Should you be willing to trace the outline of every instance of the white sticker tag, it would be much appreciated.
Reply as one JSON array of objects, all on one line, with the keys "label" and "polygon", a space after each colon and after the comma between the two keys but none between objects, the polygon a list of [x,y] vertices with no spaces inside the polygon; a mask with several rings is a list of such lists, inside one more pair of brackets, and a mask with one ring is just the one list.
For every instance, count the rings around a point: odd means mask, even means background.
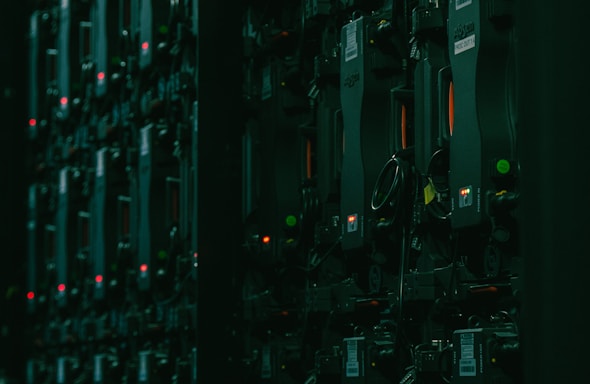
[{"label": "white sticker tag", "polygon": [[459,375],[462,376],[466,376],[475,377],[476,375],[476,360],[474,359],[460,359],[459,364]]},{"label": "white sticker tag", "polygon": [[455,42],[454,45],[454,54],[456,55],[466,51],[475,47],[476,42],[475,41],[475,34],[473,34]]},{"label": "white sticker tag", "polygon": [[63,169],[60,171],[59,188],[59,194],[63,194],[67,193],[67,177],[68,171],[67,169]]},{"label": "white sticker tag", "polygon": [[472,4],[472,0],[456,0],[456,5],[455,9],[458,10]]},{"label": "white sticker tag", "polygon": [[345,62],[355,59],[358,55],[357,31],[357,21],[352,22],[346,26],[346,41],[344,59],[345,57]]},{"label": "white sticker tag", "polygon": [[363,339],[359,338],[353,338],[346,340],[346,354],[345,373],[346,377],[359,377],[361,374],[360,370],[359,351],[358,352],[359,345],[358,341]]},{"label": "white sticker tag", "polygon": [[359,363],[357,362],[347,362],[346,365],[346,377],[359,377],[360,375]]},{"label": "white sticker tag", "polygon": [[473,333],[462,333],[460,336],[460,347],[461,353],[459,363],[459,376],[476,376],[475,344],[475,337]]},{"label": "white sticker tag", "polygon": [[103,177],[104,173],[104,163],[105,153],[106,149],[102,149],[96,152],[96,176],[100,178],[101,177]]},{"label": "white sticker tag", "polygon": [[142,156],[149,155],[150,151],[149,138],[149,128],[145,128],[141,130],[141,140],[140,155]]}]

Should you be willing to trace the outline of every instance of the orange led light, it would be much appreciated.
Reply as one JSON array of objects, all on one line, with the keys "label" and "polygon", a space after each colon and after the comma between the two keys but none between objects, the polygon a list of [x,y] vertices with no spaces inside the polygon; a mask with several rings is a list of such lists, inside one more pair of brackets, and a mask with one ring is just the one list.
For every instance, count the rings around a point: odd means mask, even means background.
[{"label": "orange led light", "polygon": [[453,134],[455,118],[454,92],[454,87],[453,82],[450,82],[449,88],[448,101],[448,117],[449,129],[449,133],[452,137]]}]

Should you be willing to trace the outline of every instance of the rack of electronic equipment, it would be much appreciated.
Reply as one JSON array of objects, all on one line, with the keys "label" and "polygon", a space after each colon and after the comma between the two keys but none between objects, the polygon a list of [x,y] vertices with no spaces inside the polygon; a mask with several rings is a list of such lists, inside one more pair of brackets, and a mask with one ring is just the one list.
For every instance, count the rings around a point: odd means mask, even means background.
[{"label": "rack of electronic equipment", "polygon": [[[245,383],[485,383],[504,384],[521,382],[519,318],[522,278],[518,239],[518,156],[516,152],[515,111],[514,13],[511,0],[250,0],[240,3],[243,23],[242,104],[236,111],[243,113],[241,162],[242,170],[242,240],[232,324],[240,342],[240,375]],[[28,383],[198,382],[197,356],[198,300],[197,240],[193,233],[199,218],[197,186],[199,7],[197,0],[54,0],[43,2],[30,16],[29,114],[30,178],[28,201],[27,302],[27,379]]]}]

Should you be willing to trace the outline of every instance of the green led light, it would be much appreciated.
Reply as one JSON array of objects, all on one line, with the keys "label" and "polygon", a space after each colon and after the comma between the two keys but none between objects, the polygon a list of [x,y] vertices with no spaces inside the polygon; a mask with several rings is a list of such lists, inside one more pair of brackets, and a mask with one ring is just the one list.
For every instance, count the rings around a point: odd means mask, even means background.
[{"label": "green led light", "polygon": [[166,25],[160,25],[159,30],[160,33],[163,34],[167,34],[169,30],[168,26]]},{"label": "green led light", "polygon": [[509,161],[504,159],[502,159],[497,161],[496,166],[497,171],[501,174],[504,175],[508,174],[510,172],[511,166]]},{"label": "green led light", "polygon": [[294,227],[297,223],[297,218],[293,215],[288,215],[285,220],[288,227]]},{"label": "green led light", "polygon": [[158,253],[158,257],[160,260],[164,260],[168,258],[168,255],[166,251],[164,250],[160,250]]}]

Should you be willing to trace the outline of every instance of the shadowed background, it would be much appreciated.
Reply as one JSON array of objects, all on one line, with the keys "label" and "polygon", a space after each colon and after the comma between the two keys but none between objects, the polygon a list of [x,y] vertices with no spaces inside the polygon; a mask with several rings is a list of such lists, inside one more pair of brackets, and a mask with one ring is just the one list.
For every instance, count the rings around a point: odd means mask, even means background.
[{"label": "shadowed background", "polygon": [[32,2],[18,1],[3,1],[0,13],[0,30],[2,34],[2,46],[0,50],[0,115],[2,119],[0,126],[0,269],[0,380],[7,378],[21,378],[24,371],[23,318],[23,294],[25,249],[26,199],[25,187],[26,183],[25,168],[26,151],[25,140],[26,116],[26,55],[26,32],[28,28],[27,12]]}]

